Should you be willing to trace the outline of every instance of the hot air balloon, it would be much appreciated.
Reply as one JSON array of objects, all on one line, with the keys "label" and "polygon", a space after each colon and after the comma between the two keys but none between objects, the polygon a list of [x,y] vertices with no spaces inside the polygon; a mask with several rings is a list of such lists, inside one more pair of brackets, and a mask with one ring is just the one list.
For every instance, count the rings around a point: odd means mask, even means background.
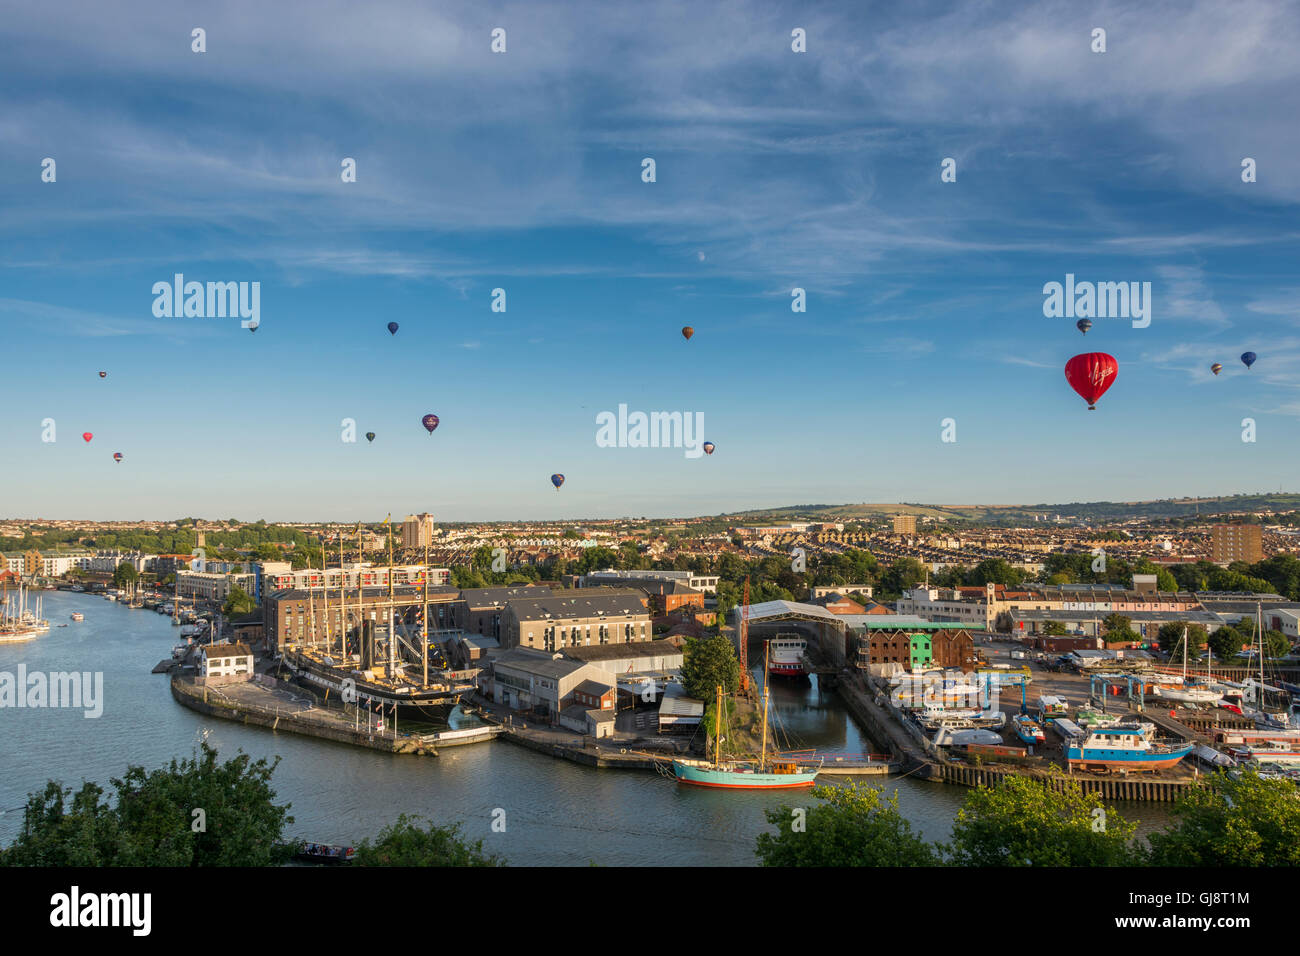
[{"label": "hot air balloon", "polygon": [[716,447],[714,443],[707,441],[703,443],[703,449],[706,455],[711,455],[714,451]]},{"label": "hot air balloon", "polygon": [[105,378],[107,373],[105,372],[107,371],[99,371],[99,374],[98,372],[100,378]]},{"label": "hot air balloon", "polygon": [[437,415],[430,413],[422,417],[422,424],[431,435],[438,426],[440,421]]},{"label": "hot air balloon", "polygon": [[693,327],[686,326],[682,328],[681,332],[685,339],[689,340],[693,336],[694,332]]},{"label": "hot air balloon", "polygon": [[1216,375],[1220,374],[1222,368],[1222,364],[1215,362],[1217,363],[1212,364],[1211,369],[1212,373]]},{"label": "hot air balloon", "polygon": [[368,442],[372,442],[377,435],[373,432],[368,432],[364,435],[367,438]]},{"label": "hot air balloon", "polygon": [[123,455],[119,452],[113,454],[113,458],[115,462],[119,462],[123,459]]},{"label": "hot air balloon", "polygon": [[1093,323],[1088,319],[1081,319],[1076,322],[1076,326],[1082,334],[1086,334],[1091,328]]},{"label": "hot air balloon", "polygon": [[86,433],[82,433],[82,437],[87,443],[91,441],[93,437],[93,433],[89,432],[84,432]]},{"label": "hot air balloon", "polygon": [[387,324],[387,328],[391,335],[395,335],[399,328],[399,324],[396,322],[390,322]]},{"label": "hot air balloon", "polygon": [[1240,356],[1242,362],[1249,368],[1253,365],[1257,357],[1255,353],[1247,351]]},{"label": "hot air balloon", "polygon": [[1095,404],[1114,382],[1118,371],[1118,364],[1114,357],[1105,353],[1096,352],[1077,355],[1070,359],[1065,366],[1065,375],[1070,386],[1087,402],[1090,410],[1095,409]]},{"label": "hot air balloon", "polygon": [[251,333],[255,333],[261,321],[249,323],[247,327]]},{"label": "hot air balloon", "polygon": [[565,480],[565,475],[557,473],[552,475],[550,480],[556,489],[558,491]]}]

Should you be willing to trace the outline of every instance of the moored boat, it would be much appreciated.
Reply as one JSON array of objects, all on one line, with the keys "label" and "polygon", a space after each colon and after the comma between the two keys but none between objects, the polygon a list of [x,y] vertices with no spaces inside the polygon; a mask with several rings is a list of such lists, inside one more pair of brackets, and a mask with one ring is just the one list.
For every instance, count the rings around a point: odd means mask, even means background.
[{"label": "moored boat", "polygon": [[[768,755],[769,686],[765,679],[763,701],[762,745],[758,759],[722,759],[721,752],[723,715],[723,688],[718,684],[714,722],[715,730],[712,761],[699,759],[673,759],[672,774],[681,783],[696,786],[727,789],[789,789],[813,786],[823,763],[820,758],[815,765],[800,762],[787,755]],[[765,659],[765,674],[770,661]]]},{"label": "moored boat", "polygon": [[84,614],[77,612],[73,612],[70,616],[71,620],[75,622],[79,622],[84,621]]},{"label": "moored boat", "polygon": [[803,658],[807,645],[807,640],[797,634],[781,633],[769,642],[770,646],[769,672],[774,675],[792,677],[805,677],[807,673]]}]

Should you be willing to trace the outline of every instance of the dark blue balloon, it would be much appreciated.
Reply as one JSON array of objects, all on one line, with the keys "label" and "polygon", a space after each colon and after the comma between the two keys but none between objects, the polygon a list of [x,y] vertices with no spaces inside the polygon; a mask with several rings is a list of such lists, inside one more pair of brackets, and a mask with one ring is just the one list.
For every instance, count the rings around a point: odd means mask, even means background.
[{"label": "dark blue balloon", "polygon": [[1257,358],[1256,353],[1247,351],[1240,356],[1241,360],[1248,368],[1253,365]]},{"label": "dark blue balloon", "polygon": [[551,476],[551,480],[556,489],[558,490],[565,480],[565,475],[557,473]]},{"label": "dark blue balloon", "polygon": [[395,335],[399,327],[398,323],[394,322],[390,322],[386,325],[391,334]]}]

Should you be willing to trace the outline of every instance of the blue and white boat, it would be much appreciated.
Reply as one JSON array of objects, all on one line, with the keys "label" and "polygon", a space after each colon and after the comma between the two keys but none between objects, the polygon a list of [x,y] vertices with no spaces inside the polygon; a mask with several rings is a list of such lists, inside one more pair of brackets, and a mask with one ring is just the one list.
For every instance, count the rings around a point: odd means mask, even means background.
[{"label": "blue and white boat", "polygon": [[1012,726],[1018,738],[1027,745],[1040,745],[1045,743],[1046,737],[1042,727],[1028,715],[1016,715],[1011,718]]},{"label": "blue and white boat", "polygon": [[1174,766],[1194,749],[1192,743],[1171,745],[1157,743],[1138,726],[1094,727],[1084,736],[1066,742],[1065,755],[1068,767],[1091,771],[1143,771],[1164,769]]}]

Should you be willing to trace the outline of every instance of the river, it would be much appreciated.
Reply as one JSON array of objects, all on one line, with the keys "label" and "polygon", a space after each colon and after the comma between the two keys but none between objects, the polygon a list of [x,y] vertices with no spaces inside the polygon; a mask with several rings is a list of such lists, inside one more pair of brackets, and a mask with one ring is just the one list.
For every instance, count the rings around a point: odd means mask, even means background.
[{"label": "river", "polygon": [[[85,594],[44,591],[44,615],[54,625],[47,635],[25,644],[0,646],[0,670],[103,672],[103,714],[89,719],[80,710],[0,708],[0,843],[9,844],[17,833],[26,796],[53,778],[72,788],[89,779],[105,786],[133,763],[151,770],[192,754],[204,739],[228,758],[240,749],[254,757],[282,758],[272,780],[279,802],[290,801],[295,820],[286,833],[319,842],[352,844],[374,835],[400,813],[417,814],[438,823],[462,822],[465,834],[514,865],[755,865],[755,835],[769,830],[763,810],[784,805],[809,805],[807,794],[718,791],[680,786],[651,772],[596,770],[539,754],[503,741],[443,750],[438,758],[396,756],[202,716],[173,702],[165,676],[149,673],[180,638],[168,617]],[[775,722],[796,746],[866,754],[874,749],[835,696],[812,685],[776,681],[772,693]],[[862,778],[898,792],[901,810],[926,839],[945,840],[966,789],[908,779]],[[1120,805],[1121,815],[1151,824],[1167,820],[1167,808],[1159,805]],[[504,811],[505,832],[493,832],[492,823]],[[84,612],[84,622],[70,622],[72,611]]]}]

